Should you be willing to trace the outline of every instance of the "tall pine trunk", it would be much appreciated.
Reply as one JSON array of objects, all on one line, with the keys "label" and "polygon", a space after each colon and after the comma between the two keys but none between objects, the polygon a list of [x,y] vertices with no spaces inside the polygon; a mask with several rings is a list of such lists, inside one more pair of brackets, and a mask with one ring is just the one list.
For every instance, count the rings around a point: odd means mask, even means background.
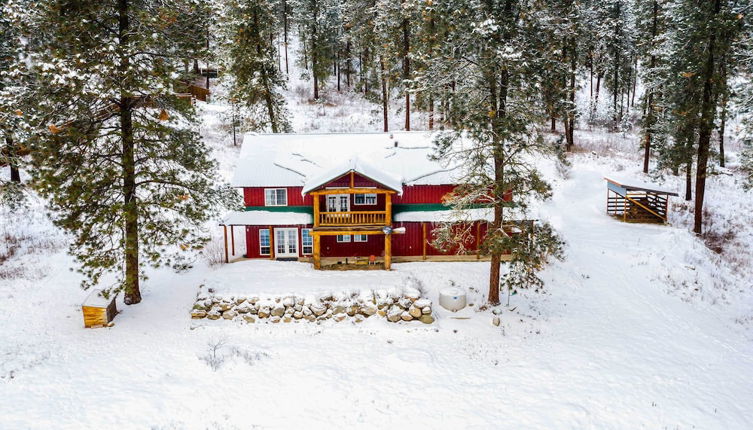
[{"label": "tall pine trunk", "polygon": [[571,151],[574,144],[574,138],[575,116],[576,111],[575,102],[577,62],[576,51],[576,42],[574,38],[572,40],[570,60],[569,99],[570,105],[566,117],[566,150]]},{"label": "tall pine trunk", "polygon": [[288,11],[287,0],[282,0],[283,10],[283,21],[284,43],[285,68],[286,75],[289,75],[289,70],[288,47]]},{"label": "tall pine trunk", "polygon": [[[698,150],[696,173],[696,193],[694,217],[694,232],[699,235],[702,233],[703,217],[703,207],[711,133],[714,126],[714,122],[715,106],[713,94],[715,60],[716,38],[716,29],[711,27],[708,43],[706,64],[704,74],[704,84],[701,108],[701,117],[699,127]],[[717,16],[720,10],[720,0],[715,0],[714,6],[713,19]]]},{"label": "tall pine trunk", "polygon": [[10,171],[10,182],[20,183],[20,173],[18,167],[13,160],[16,155],[16,149],[13,141],[11,137],[6,137],[6,149],[10,157],[9,165]]},{"label": "tall pine trunk", "polygon": [[411,128],[410,119],[410,109],[411,103],[410,98],[410,94],[407,87],[407,82],[410,78],[410,60],[409,56],[410,50],[410,40],[409,23],[407,18],[403,18],[402,23],[403,53],[403,76],[405,91],[405,130],[409,132]]},{"label": "tall pine trunk", "polygon": [[721,67],[722,83],[722,95],[720,117],[720,121],[718,130],[719,148],[719,162],[721,167],[725,167],[724,138],[727,114],[727,109],[729,94],[727,87],[727,79],[726,64],[722,64]]},{"label": "tall pine trunk", "polygon": [[388,98],[386,76],[385,66],[383,57],[380,54],[379,58],[381,77],[382,98],[383,116],[383,131],[385,132],[389,131],[388,122]]},{"label": "tall pine trunk", "polygon": [[120,105],[120,129],[122,149],[121,161],[123,180],[122,195],[123,193],[124,245],[125,278],[124,283],[124,303],[128,305],[140,303],[141,299],[139,284],[139,242],[138,205],[136,193],[136,168],[134,135],[132,117],[134,100],[127,88],[130,63],[127,48],[129,44],[129,0],[118,0],[119,40],[120,47],[125,53],[120,60],[119,73],[121,74]]},{"label": "tall pine trunk", "polygon": [[[655,109],[654,104],[654,88],[648,88],[647,102],[645,106],[645,124],[644,129],[645,133],[644,140],[644,153],[643,172],[648,173],[649,169],[650,157],[654,120]],[[651,46],[653,47],[654,41],[657,36],[658,28],[657,24],[658,16],[658,0],[653,0],[652,19],[652,33]],[[652,54],[650,57],[649,67],[651,68],[652,72],[656,65],[656,56],[654,55],[652,49]]]}]

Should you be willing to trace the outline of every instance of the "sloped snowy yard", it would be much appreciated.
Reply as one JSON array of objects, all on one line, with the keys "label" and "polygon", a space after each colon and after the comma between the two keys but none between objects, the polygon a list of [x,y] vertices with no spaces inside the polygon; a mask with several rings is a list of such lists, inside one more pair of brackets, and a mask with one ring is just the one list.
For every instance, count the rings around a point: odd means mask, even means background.
[{"label": "sloped snowy yard", "polygon": [[603,213],[604,184],[601,177],[611,172],[602,161],[577,158],[569,180],[556,180],[554,200],[541,206],[539,216],[550,219],[568,242],[567,260],[545,270],[546,294],[525,293],[512,297],[511,311],[503,307],[501,327],[492,326],[490,311],[478,312],[479,293],[469,292],[474,306],[456,315],[437,309],[435,324],[397,323],[371,318],[362,323],[247,324],[227,321],[191,320],[188,314],[200,283],[231,293],[280,293],[388,287],[419,279],[433,301],[437,290],[453,281],[462,288],[484,291],[489,267],[484,263],[397,263],[393,272],[314,272],[307,264],[260,261],[241,262],[212,269],[202,266],[182,275],[158,270],[146,284],[143,304],[122,309],[111,329],[83,330],[79,305],[87,293],[77,289],[78,276],[68,271],[71,261],[60,249],[30,262],[44,273],[33,279],[0,280],[0,428],[71,428],[199,429],[387,427],[472,428],[692,428],[745,429],[753,426],[753,384],[753,339],[750,322],[751,276],[729,266],[682,227],[615,223]]}]

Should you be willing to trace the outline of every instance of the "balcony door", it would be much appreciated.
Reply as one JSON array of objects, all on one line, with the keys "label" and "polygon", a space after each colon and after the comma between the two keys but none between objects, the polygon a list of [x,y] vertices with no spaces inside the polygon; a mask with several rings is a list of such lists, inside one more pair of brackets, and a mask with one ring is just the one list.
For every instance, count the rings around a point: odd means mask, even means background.
[{"label": "balcony door", "polygon": [[274,228],[275,236],[275,255],[277,258],[294,257],[298,257],[298,229],[294,228]]},{"label": "balcony door", "polygon": [[337,195],[327,195],[327,212],[350,212],[350,195],[346,194],[339,194]]}]

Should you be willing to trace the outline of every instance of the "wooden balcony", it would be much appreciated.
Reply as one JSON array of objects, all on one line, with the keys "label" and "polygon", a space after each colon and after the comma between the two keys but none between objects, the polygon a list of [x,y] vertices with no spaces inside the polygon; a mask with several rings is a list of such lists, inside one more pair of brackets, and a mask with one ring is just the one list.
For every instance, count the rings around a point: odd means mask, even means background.
[{"label": "wooden balcony", "polygon": [[343,227],[344,226],[371,226],[375,225],[380,226],[385,225],[389,225],[391,220],[388,220],[387,211],[351,211],[349,212],[320,212],[318,216],[319,217],[317,225],[322,227],[331,226]]}]

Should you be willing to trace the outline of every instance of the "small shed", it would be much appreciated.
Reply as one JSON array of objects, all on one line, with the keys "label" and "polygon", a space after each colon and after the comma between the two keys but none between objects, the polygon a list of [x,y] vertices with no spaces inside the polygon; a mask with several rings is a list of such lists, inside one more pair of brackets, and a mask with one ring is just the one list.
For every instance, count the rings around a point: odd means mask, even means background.
[{"label": "small shed", "polygon": [[675,192],[661,189],[654,185],[628,181],[604,178],[607,182],[607,214],[620,219],[625,222],[654,223],[667,223],[668,201],[670,196],[679,196]]},{"label": "small shed", "polygon": [[87,297],[82,305],[82,310],[85,328],[90,328],[103,326],[107,326],[114,318],[117,313],[116,302],[116,295],[112,295],[109,299],[104,297],[102,290],[94,289]]}]

